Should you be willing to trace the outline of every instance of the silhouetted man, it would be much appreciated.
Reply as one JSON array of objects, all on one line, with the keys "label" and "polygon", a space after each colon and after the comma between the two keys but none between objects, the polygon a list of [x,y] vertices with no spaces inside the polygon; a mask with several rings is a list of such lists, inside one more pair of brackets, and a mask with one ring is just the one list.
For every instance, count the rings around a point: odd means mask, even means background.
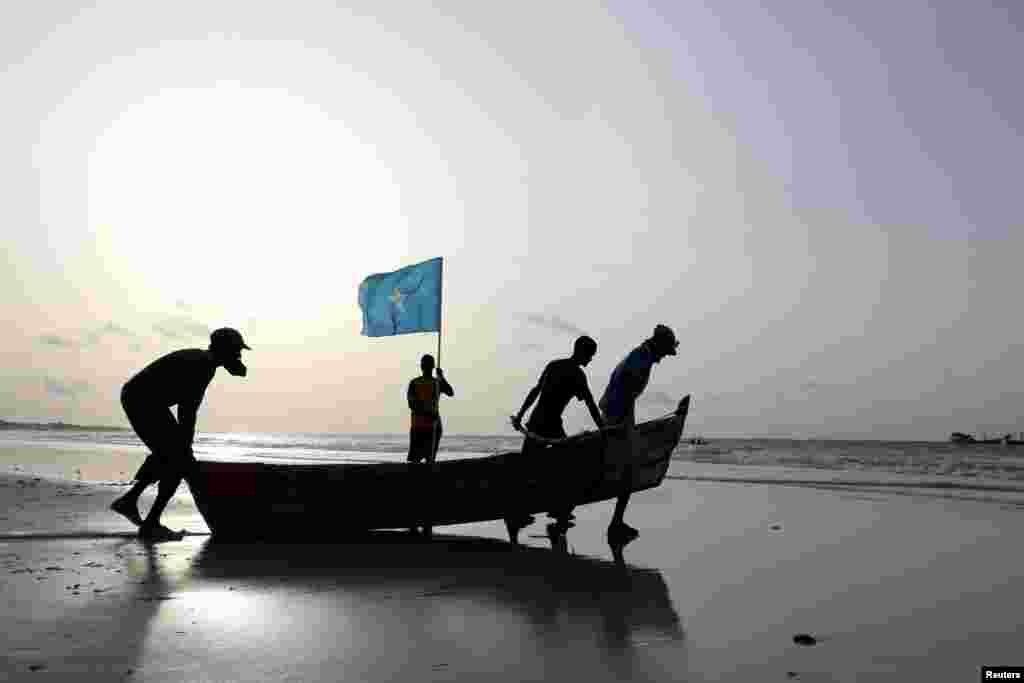
[{"label": "silhouetted man", "polygon": [[411,413],[410,441],[407,459],[409,463],[418,463],[424,461],[429,464],[435,461],[443,430],[439,409],[439,400],[442,393],[450,397],[454,397],[454,390],[445,377],[442,369],[437,367],[437,379],[433,375],[435,360],[431,354],[424,354],[420,363],[422,374],[409,382],[407,393],[407,400]]},{"label": "silhouetted man", "polygon": [[[653,365],[668,355],[677,355],[678,342],[674,333],[669,327],[659,324],[655,328],[652,336],[630,352],[614,369],[600,403],[602,413],[608,425],[621,425],[625,427],[628,440],[635,425],[635,402],[647,386]],[[628,541],[638,537],[639,531],[623,522],[623,516],[631,494],[629,490],[629,471],[627,467],[624,477],[626,489],[618,498],[608,530],[609,540]]]},{"label": "silhouetted man", "polygon": [[[562,419],[562,415],[571,398],[575,398],[585,403],[594,421],[599,428],[605,423],[591,393],[583,368],[593,359],[598,346],[591,337],[584,335],[575,340],[572,357],[555,360],[547,364],[536,386],[529,391],[519,412],[512,419],[514,425],[521,430],[521,418],[535,401],[537,401],[525,428],[531,433],[548,439],[560,439],[566,437]],[[563,533],[571,526],[572,510],[571,506],[548,514],[557,520],[552,530]],[[514,542],[518,530],[532,522],[532,517],[526,515],[520,518],[506,520]],[[528,455],[549,445],[527,435],[523,445],[523,454]]]},{"label": "silhouetted man", "polygon": [[[123,515],[139,526],[140,537],[152,540],[179,539],[181,535],[160,524],[160,517],[184,476],[189,473],[195,462],[192,450],[198,409],[217,368],[223,366],[232,375],[245,377],[247,368],[241,361],[241,349],[250,349],[237,330],[222,327],[211,334],[208,349],[185,349],[172,352],[154,361],[136,374],[124,386],[121,393],[121,403],[132,427],[151,452],[135,476],[135,483],[129,491],[111,504],[111,509]],[[159,480],[158,495],[144,521],[138,513],[138,500],[144,489]],[[169,409],[177,405],[177,421]]]}]

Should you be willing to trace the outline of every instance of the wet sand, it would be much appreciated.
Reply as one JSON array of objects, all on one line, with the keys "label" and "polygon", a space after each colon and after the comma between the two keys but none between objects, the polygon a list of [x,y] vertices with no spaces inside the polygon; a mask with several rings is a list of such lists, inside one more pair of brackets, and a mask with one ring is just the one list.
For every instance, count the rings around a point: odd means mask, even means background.
[{"label": "wet sand", "polygon": [[[433,541],[414,540],[400,532],[381,532],[343,544],[225,544],[210,539],[186,492],[169,506],[166,523],[195,533],[178,542],[145,545],[134,538],[131,525],[105,508],[124,487],[13,476],[0,476],[0,596],[4,625],[0,638],[0,680],[257,681],[515,681],[914,680],[976,681],[981,664],[1022,664],[1020,654],[1024,512],[1019,507],[878,493],[848,493],[768,485],[675,481],[635,496],[626,519],[642,530],[642,536],[617,554],[603,540],[611,504],[581,507],[565,548],[551,545],[541,519],[523,533],[527,548],[511,548],[498,522],[439,529]],[[814,635],[814,646],[793,643],[799,632]]]}]

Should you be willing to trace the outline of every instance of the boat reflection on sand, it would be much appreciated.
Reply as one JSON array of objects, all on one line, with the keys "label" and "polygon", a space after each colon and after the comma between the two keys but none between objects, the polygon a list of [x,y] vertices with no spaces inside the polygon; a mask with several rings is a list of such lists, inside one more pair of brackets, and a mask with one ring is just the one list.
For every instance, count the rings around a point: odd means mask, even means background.
[{"label": "boat reflection on sand", "polygon": [[399,532],[372,532],[343,544],[302,543],[286,544],[230,543],[210,539],[203,545],[190,565],[191,580],[206,585],[228,585],[242,594],[264,594],[283,590],[293,594],[316,595],[345,604],[350,620],[354,604],[378,613],[384,605],[406,622],[421,620],[426,601],[437,600],[435,608],[463,614],[488,614],[487,623],[504,624],[503,637],[517,637],[515,624],[526,618],[530,640],[556,633],[558,638],[599,639],[602,650],[628,649],[637,643],[683,641],[684,633],[660,570],[630,566],[624,561],[621,547],[612,548],[616,561],[564,553],[564,537],[552,538],[553,548],[513,547],[498,539],[437,534],[431,542],[420,542]]}]

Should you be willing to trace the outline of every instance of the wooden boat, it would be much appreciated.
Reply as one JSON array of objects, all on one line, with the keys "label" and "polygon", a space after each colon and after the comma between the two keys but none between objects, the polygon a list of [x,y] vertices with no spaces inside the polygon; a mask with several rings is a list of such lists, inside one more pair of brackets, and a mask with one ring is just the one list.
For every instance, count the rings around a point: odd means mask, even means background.
[{"label": "wooden boat", "polygon": [[622,430],[583,433],[528,457],[517,452],[439,461],[433,464],[381,463],[280,464],[200,461],[187,479],[197,506],[215,538],[338,538],[355,531],[447,525],[503,519],[512,514],[533,514],[615,498],[625,490],[635,492],[658,486],[664,479],[672,453],[680,441],[691,399],[686,395],[672,415],[639,424],[630,434]]}]

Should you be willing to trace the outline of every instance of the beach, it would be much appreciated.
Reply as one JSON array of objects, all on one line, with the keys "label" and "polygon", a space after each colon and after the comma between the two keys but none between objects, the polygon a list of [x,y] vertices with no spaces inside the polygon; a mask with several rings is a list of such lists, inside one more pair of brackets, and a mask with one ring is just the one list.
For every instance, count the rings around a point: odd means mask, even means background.
[{"label": "beach", "polygon": [[[977,680],[981,665],[1019,664],[1023,511],[1019,506],[878,491],[842,491],[771,484],[674,479],[633,497],[626,519],[643,534],[617,553],[603,539],[612,503],[581,507],[564,549],[545,537],[543,517],[523,532],[524,548],[509,546],[501,522],[439,528],[431,542],[385,531],[341,544],[230,544],[213,541],[184,489],[167,510],[166,524],[192,532],[181,541],[147,545],[135,539],[130,524],[105,509],[123,485],[13,474],[0,477],[0,570],[5,627],[0,637],[0,679],[13,680],[250,681],[648,680],[655,681],[786,680],[816,681]],[[813,645],[794,643],[797,634],[812,635]]]}]

